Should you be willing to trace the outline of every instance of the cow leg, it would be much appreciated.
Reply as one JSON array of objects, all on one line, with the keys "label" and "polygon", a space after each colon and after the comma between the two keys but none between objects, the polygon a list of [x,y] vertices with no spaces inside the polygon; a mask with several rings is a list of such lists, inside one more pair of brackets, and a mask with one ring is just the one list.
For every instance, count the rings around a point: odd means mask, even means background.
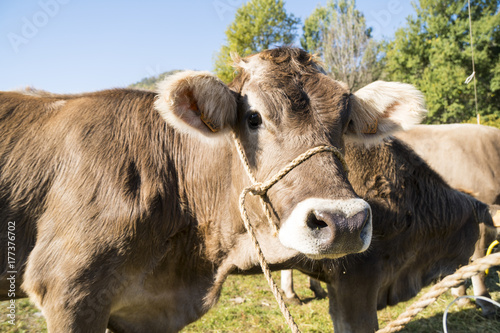
[{"label": "cow leg", "polygon": [[[485,227],[484,223],[480,223],[480,237],[476,244],[475,250],[471,260],[475,260],[485,256],[489,245],[495,240],[496,236],[496,230],[494,231],[490,230],[489,228]],[[476,296],[481,296],[491,298],[491,297],[486,287],[485,280],[486,276],[484,272],[479,273],[481,274],[476,275],[471,278],[475,297]],[[476,299],[476,303],[481,307],[483,315],[489,317],[496,314],[496,307],[491,303]]]},{"label": "cow leg", "polygon": [[[358,284],[356,281],[345,282],[336,280],[333,284],[327,283],[329,302],[329,312],[333,322],[334,332],[351,333],[372,333],[378,329],[377,308],[376,289],[370,282],[360,280]],[[352,280],[356,280],[354,275]]]},{"label": "cow leg", "polygon": [[[472,259],[473,260],[481,258],[485,256],[488,247],[495,238],[496,234],[486,227],[481,222],[480,227],[480,231],[479,238],[476,244]],[[483,272],[477,275],[476,275],[471,278],[475,297],[476,296],[481,296],[491,298],[485,283],[485,273]],[[477,299],[476,302],[481,308],[484,316],[489,317],[496,314],[496,308],[493,304]],[[466,288],[464,284],[456,288],[452,288],[451,292],[454,297],[466,296]],[[470,303],[470,300],[464,298],[457,302],[460,307]]]},{"label": "cow leg", "polygon": [[[467,295],[466,294],[466,288],[465,284],[463,284],[458,287],[454,288],[451,289],[451,294],[456,298]],[[462,307],[470,303],[470,299],[466,298],[461,298],[457,303],[458,306]]]},{"label": "cow leg", "polygon": [[318,299],[322,299],[327,297],[328,295],[326,291],[321,287],[321,283],[320,281],[310,277],[309,280],[309,285],[310,289],[314,292],[316,298]]},{"label": "cow leg", "polygon": [[23,287],[41,310],[46,319],[48,331],[52,333],[70,333],[105,332],[108,324],[112,300],[121,289],[125,286],[119,274],[108,265],[110,258],[97,256],[97,259],[91,255],[72,251],[61,242],[61,248],[53,241],[49,247],[40,242],[34,248],[29,258]]},{"label": "cow leg", "polygon": [[107,327],[110,313],[111,302],[105,286],[99,288],[99,292],[90,294],[79,285],[73,281],[52,281],[49,288],[42,292],[40,284],[35,281],[29,281],[39,289],[34,294],[31,288],[29,294],[40,307],[47,323],[48,332],[52,333],[65,332],[79,333],[94,332],[105,332]]},{"label": "cow leg", "polygon": [[283,291],[285,296],[285,300],[290,303],[295,304],[302,304],[301,300],[300,299],[296,293],[295,293],[293,285],[293,270],[289,269],[290,270],[282,270],[281,273],[281,288]]},{"label": "cow leg", "polygon": [[[491,298],[486,286],[485,281],[486,276],[484,272],[472,277],[472,283],[475,296],[481,296]],[[495,306],[488,302],[476,298],[476,303],[481,307],[483,316],[487,317],[491,317],[495,315],[497,310]]]}]

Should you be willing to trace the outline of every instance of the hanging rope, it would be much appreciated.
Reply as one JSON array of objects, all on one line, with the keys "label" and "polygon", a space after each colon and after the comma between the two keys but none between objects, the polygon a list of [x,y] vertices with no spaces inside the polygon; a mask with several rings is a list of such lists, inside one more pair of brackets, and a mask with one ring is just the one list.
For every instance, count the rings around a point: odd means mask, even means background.
[{"label": "hanging rope", "polygon": [[279,290],[271,275],[269,267],[259,244],[252,226],[249,219],[245,206],[246,195],[249,193],[260,196],[260,201],[266,214],[268,221],[276,237],[278,232],[276,225],[273,221],[268,208],[263,198],[271,187],[288,174],[291,170],[307,160],[314,155],[323,152],[332,152],[341,162],[345,172],[348,172],[347,165],[341,153],[337,148],[330,146],[321,146],[312,148],[300,155],[269,180],[259,184],[251,171],[246,155],[243,150],[241,144],[233,132],[233,138],[240,158],[249,177],[254,184],[245,188],[240,195],[239,206],[241,215],[246,229],[253,243],[261,267],[272,292],[287,323],[293,333],[301,333],[299,329],[287,307]]},{"label": "hanging rope", "polygon": [[[487,250],[486,255],[487,256],[491,254],[495,246],[496,246],[500,243],[498,242],[500,241],[496,240],[492,242],[489,246]],[[486,275],[490,274],[489,273],[489,269],[486,269],[485,272]]]},{"label": "hanging rope", "polygon": [[[249,165],[240,142],[233,133],[233,137],[240,159],[242,162],[246,172],[248,176],[252,182],[252,184],[256,184],[257,181],[252,172]],[[273,236],[277,236],[278,230],[276,225],[273,221],[271,213],[268,207],[265,202],[263,195],[259,195],[259,200],[264,211],[268,222],[273,232]],[[248,232],[248,227],[247,230]]]},{"label": "hanging rope", "polygon": [[300,329],[299,329],[287,307],[281,294],[278,288],[271,275],[271,272],[259,244],[252,226],[249,221],[249,218],[245,208],[245,198],[248,193],[256,191],[256,189],[253,184],[252,186],[245,188],[240,196],[239,202],[241,215],[242,215],[245,227],[252,240],[255,249],[257,254],[258,259],[264,275],[276,300],[283,315],[288,325],[293,333],[300,333]]},{"label": "hanging rope", "polygon": [[471,15],[471,11],[470,0],[468,0],[468,8],[470,32],[470,46],[471,48],[472,66],[473,73],[466,79],[465,84],[469,84],[472,79],[474,84],[475,106],[477,121],[478,126],[480,123],[480,116],[478,111],[477,94],[476,82],[475,73],[475,68],[474,55],[473,48],[474,50],[473,43],[472,22]]}]

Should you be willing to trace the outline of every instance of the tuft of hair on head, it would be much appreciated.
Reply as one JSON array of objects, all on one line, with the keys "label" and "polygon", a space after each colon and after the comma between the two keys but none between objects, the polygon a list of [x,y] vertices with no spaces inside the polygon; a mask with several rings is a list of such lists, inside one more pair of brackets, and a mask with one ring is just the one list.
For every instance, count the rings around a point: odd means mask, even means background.
[{"label": "tuft of hair on head", "polygon": [[257,54],[253,54],[245,57],[241,57],[238,53],[235,52],[231,52],[230,56],[232,61],[232,66],[236,68],[236,70],[244,70],[248,72],[253,72],[252,68],[250,64]]},{"label": "tuft of hair on head", "polygon": [[230,57],[232,62],[232,66],[236,68],[241,67],[240,64],[240,63],[242,60],[242,59],[238,53],[233,51],[231,52],[230,53]]},{"label": "tuft of hair on head", "polygon": [[235,67],[246,72],[251,76],[255,75],[257,76],[269,73],[267,70],[278,71],[273,73],[287,73],[291,71],[303,74],[320,73],[326,74],[321,66],[321,62],[313,55],[299,48],[286,46],[281,46],[256,53],[245,57],[241,57],[236,54],[232,54],[233,63]]}]

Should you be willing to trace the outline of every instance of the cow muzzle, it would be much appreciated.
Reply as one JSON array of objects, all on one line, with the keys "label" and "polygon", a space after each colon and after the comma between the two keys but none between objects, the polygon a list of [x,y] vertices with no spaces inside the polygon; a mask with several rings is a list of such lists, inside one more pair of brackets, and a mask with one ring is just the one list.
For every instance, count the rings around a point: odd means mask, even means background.
[{"label": "cow muzzle", "polygon": [[291,214],[281,227],[279,233],[279,240],[284,246],[298,251],[313,259],[332,258],[338,258],[351,253],[357,253],[365,251],[370,245],[372,234],[372,218],[371,209],[367,202],[361,199],[333,200],[311,198],[298,203]]}]

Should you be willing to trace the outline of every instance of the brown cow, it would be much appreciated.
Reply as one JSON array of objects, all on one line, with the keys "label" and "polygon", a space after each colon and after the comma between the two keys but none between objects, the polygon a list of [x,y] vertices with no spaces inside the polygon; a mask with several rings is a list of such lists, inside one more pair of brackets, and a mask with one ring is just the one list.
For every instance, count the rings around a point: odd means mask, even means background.
[{"label": "brown cow", "polygon": [[402,142],[396,139],[386,141],[383,145],[367,148],[357,145],[346,146],[346,160],[350,168],[349,179],[357,194],[369,202],[373,213],[373,241],[368,250],[361,254],[355,254],[333,260],[326,259],[311,263],[298,260],[299,264],[286,264],[327,282],[331,316],[335,332],[374,332],[378,327],[377,310],[409,299],[417,294],[420,289],[442,276],[451,273],[461,265],[467,264],[478,236],[480,221],[491,228],[493,224],[486,205],[470,196],[449,187],[418,155]]},{"label": "brown cow", "polygon": [[453,187],[470,191],[480,200],[488,204],[495,204],[500,205],[500,130],[492,127],[472,124],[450,124],[446,125],[419,125],[406,132],[402,132],[396,136],[408,144],[435,170]]},{"label": "brown cow", "polygon": [[[450,186],[470,193],[480,200],[492,206],[496,213],[494,206],[500,204],[500,130],[493,127],[469,124],[450,124],[446,125],[421,125],[417,126],[406,133],[401,133],[396,136],[408,144],[435,170],[439,173]],[[481,258],[485,255],[488,247],[497,236],[496,232],[481,227],[480,234],[480,239],[477,244],[473,259]],[[481,273],[472,278],[474,294],[478,296],[490,297],[485,282],[485,274]],[[493,316],[497,309],[493,304],[479,300],[475,300],[481,307],[485,316]],[[465,285],[452,291],[457,296],[465,295]],[[494,219],[500,221],[500,215]],[[462,304],[469,301],[465,299]]]},{"label": "brown cow", "polygon": [[[0,219],[2,240],[0,294],[2,299],[30,296],[43,311],[50,332],[103,332],[108,327],[117,332],[174,332],[203,315],[219,296],[208,293],[220,268],[247,264],[234,253],[245,251],[249,262],[255,258],[238,211],[238,195],[249,182],[233,142],[232,134],[239,138],[257,180],[266,180],[300,153],[321,144],[343,148],[343,133],[352,138],[379,138],[418,122],[424,114],[422,94],[407,84],[377,82],[351,96],[343,85],[329,78],[310,55],[299,49],[279,48],[237,61],[239,75],[229,88],[210,73],[186,71],[172,76],[160,85],[158,93],[121,89],[70,96],[60,96],[41,93],[36,97],[8,91],[0,94]],[[338,158],[329,153],[321,153],[295,169],[268,192],[268,201],[280,224],[279,240],[273,237],[266,223],[259,222],[264,216],[256,198],[249,199],[247,207],[268,260],[279,262],[301,253],[314,258],[337,257],[362,251],[370,245],[371,225],[370,207],[354,193]],[[362,134],[363,129],[374,122],[380,125],[376,134]],[[15,246],[15,262],[7,258],[7,246]],[[6,276],[15,275],[14,292]],[[12,224],[15,230],[6,232]]]}]

